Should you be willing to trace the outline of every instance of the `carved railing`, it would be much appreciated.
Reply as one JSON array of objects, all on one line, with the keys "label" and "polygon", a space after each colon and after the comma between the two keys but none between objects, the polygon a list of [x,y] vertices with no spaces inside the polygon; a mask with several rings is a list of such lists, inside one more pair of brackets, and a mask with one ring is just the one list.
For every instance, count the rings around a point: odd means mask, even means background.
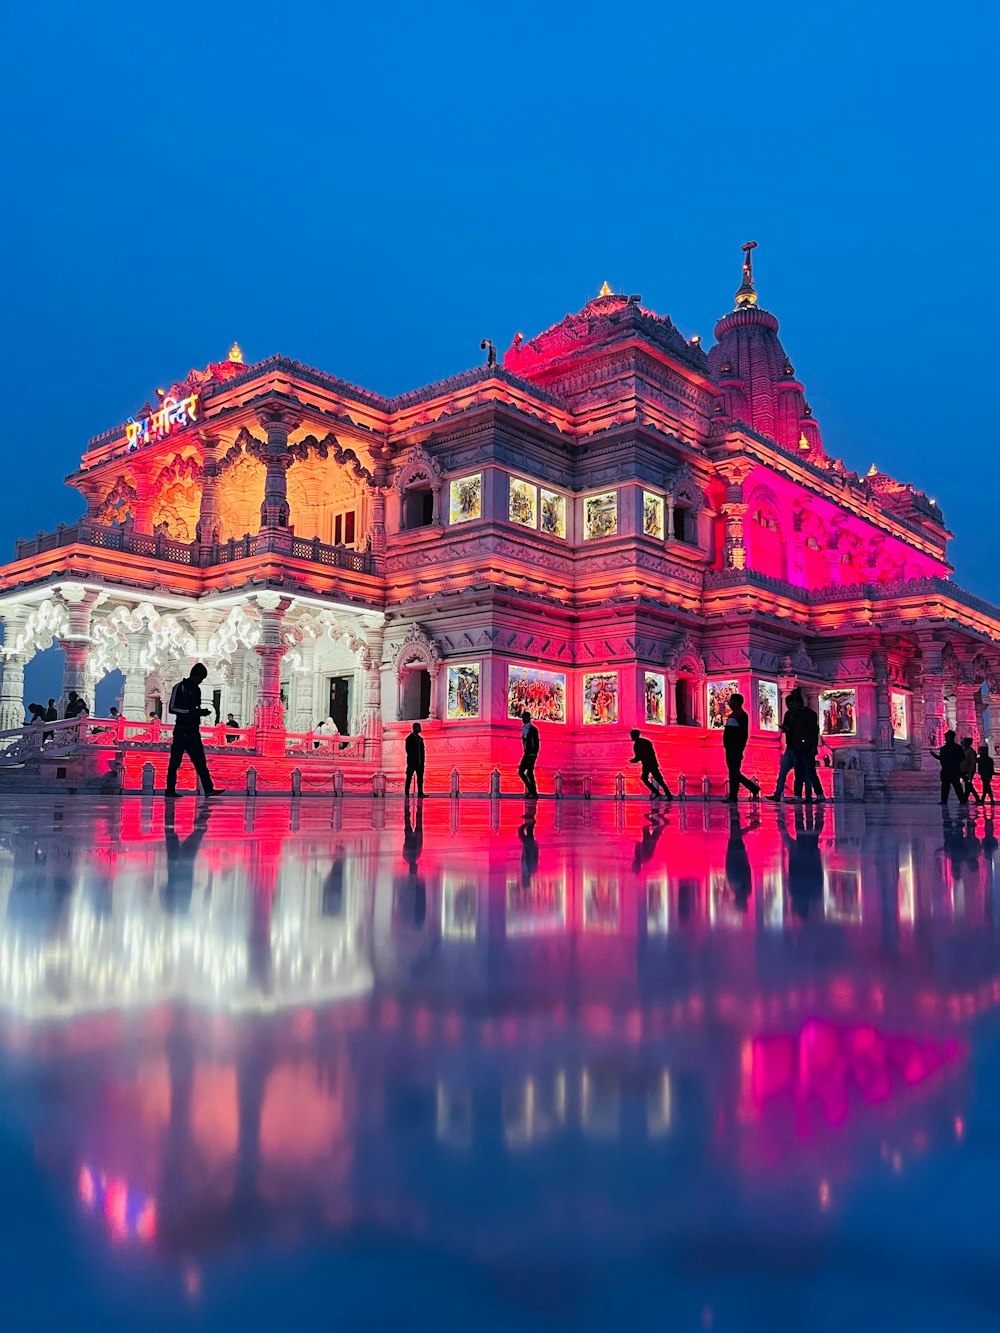
[{"label": "carved railing", "polygon": [[948,579],[933,576],[879,583],[868,582],[848,585],[829,585],[815,589],[807,589],[753,570],[707,571],[705,575],[705,591],[744,586],[769,590],[799,602],[813,604],[842,601],[881,601],[937,595],[947,598],[981,614],[1000,621],[1000,607],[963,589]]},{"label": "carved railing", "polygon": [[283,554],[295,559],[365,574],[375,573],[375,564],[371,552],[360,552],[346,546],[325,544],[316,539],[298,538],[291,531],[270,530],[215,544],[187,543],[163,535],[139,534],[127,528],[97,524],[83,519],[74,525],[61,525],[51,533],[40,532],[32,539],[17,539],[14,560],[31,559],[66,546],[87,545],[177,564],[206,568],[266,554]]},{"label": "carved railing", "polygon": [[339,761],[364,758],[365,746],[365,738],[361,736],[326,735],[311,731],[306,733],[286,733],[286,754],[333,758]]}]

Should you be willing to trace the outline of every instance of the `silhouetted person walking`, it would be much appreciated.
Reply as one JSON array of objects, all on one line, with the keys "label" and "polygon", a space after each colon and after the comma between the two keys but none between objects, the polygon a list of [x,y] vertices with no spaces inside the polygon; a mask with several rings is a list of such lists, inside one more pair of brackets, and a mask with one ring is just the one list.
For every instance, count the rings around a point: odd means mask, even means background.
[{"label": "silhouetted person walking", "polygon": [[795,753],[792,747],[792,732],[796,712],[803,706],[804,701],[800,691],[795,688],[785,699],[786,710],[779,728],[784,737],[784,747],[773,792],[764,798],[770,801],[779,802],[783,799],[785,786],[788,776],[794,769]]},{"label": "silhouetted person walking", "polygon": [[67,699],[67,703],[64,714],[64,720],[71,720],[88,711],[85,700],[76,693],[78,692],[70,690],[68,694]]},{"label": "silhouetted person walking", "polygon": [[811,803],[814,795],[819,802],[826,799],[816,769],[820,737],[819,719],[815,711],[804,702],[793,713],[791,724],[791,741],[794,758],[794,796],[798,800],[804,799]]},{"label": "silhouetted person walking", "polygon": [[661,799],[660,787],[666,800],[672,800],[672,794],[660,770],[654,747],[650,739],[642,737],[639,729],[632,729],[630,733],[633,744],[633,757],[629,762],[642,764],[640,780],[649,790],[653,800]]},{"label": "silhouetted person walking", "polygon": [[960,804],[968,804],[968,798],[965,794],[961,782],[963,752],[962,747],[956,743],[954,730],[947,730],[944,737],[944,742],[938,751],[930,750],[931,755],[939,760],[941,768],[941,782],[940,805],[947,806],[950,790],[954,790]]},{"label": "silhouetted person walking", "polygon": [[522,726],[521,734],[523,751],[518,773],[525,787],[526,793],[529,797],[538,797],[538,792],[534,774],[534,770],[540,747],[539,729],[533,724],[530,712],[526,710],[521,714]]},{"label": "silhouetted person walking", "polygon": [[974,778],[976,773],[978,757],[973,745],[973,738],[965,737],[962,742],[962,757],[961,772],[964,794],[967,800],[972,796],[978,805],[980,799],[974,785]]},{"label": "silhouetted person walking", "polygon": [[729,780],[729,791],[726,800],[733,802],[738,800],[739,786],[744,786],[750,791],[752,798],[758,798],[760,794],[760,786],[741,773],[741,766],[749,736],[749,719],[744,707],[744,699],[741,694],[735,693],[730,696],[728,703],[730,714],[723,727],[723,742]]},{"label": "silhouetted person walking", "polygon": [[[44,721],[48,723],[53,723],[58,721],[58,714],[56,706],[56,702],[54,698],[50,698],[44,714]],[[43,735],[43,743],[54,736],[54,731],[46,731]]]},{"label": "silhouetted person walking", "polygon": [[989,752],[988,744],[984,744],[979,747],[977,766],[982,785],[982,794],[980,799],[983,804],[988,799],[992,807],[995,803],[992,787],[992,781],[995,774],[995,763]]},{"label": "silhouetted person walking", "polygon": [[195,769],[206,795],[215,794],[216,790],[208,768],[200,730],[201,718],[210,715],[211,709],[202,707],[200,686],[207,676],[207,669],[202,663],[195,663],[188,676],[174,686],[169,700],[169,712],[175,716],[165,791],[166,797],[176,797],[176,779],[183,757],[187,755]]},{"label": "silhouetted person walking", "polygon": [[424,798],[425,743],[421,733],[422,729],[419,723],[414,723],[410,733],[405,739],[406,769],[404,793],[408,798],[410,792],[411,782],[416,776],[417,793],[418,797]]}]

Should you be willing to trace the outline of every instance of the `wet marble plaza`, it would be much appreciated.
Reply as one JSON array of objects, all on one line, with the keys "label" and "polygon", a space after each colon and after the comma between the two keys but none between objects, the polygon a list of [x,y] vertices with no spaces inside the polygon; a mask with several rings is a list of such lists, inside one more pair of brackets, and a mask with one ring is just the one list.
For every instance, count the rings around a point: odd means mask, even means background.
[{"label": "wet marble plaza", "polygon": [[340,800],[96,801],[7,797],[0,813],[0,1233],[4,1330],[347,1329],[520,1330],[997,1329],[1000,1313],[996,1190],[1000,1182],[1000,898],[992,819],[930,807],[780,807],[584,802]]}]

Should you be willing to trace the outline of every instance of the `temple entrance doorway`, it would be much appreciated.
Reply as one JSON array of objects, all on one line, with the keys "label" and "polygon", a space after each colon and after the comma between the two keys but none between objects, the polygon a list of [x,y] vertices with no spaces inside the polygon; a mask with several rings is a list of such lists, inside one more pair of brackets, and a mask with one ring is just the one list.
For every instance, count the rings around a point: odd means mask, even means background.
[{"label": "temple entrance doorway", "polygon": [[691,714],[689,681],[682,678],[676,682],[674,691],[675,715],[675,723],[682,726],[691,725],[694,720]]},{"label": "temple entrance doorway", "polygon": [[401,720],[412,721],[428,719],[430,715],[431,681],[430,673],[424,668],[409,667],[403,673],[400,687],[401,695],[401,706],[400,710]]},{"label": "temple entrance doorway", "polygon": [[331,717],[342,735],[350,735],[350,706],[351,678],[347,676],[336,676],[328,678],[328,711],[326,716]]}]

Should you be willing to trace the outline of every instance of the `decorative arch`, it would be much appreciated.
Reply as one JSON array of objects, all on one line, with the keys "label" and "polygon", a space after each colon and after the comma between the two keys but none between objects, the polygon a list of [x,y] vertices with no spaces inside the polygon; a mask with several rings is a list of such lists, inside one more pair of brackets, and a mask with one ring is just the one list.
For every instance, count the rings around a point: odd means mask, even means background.
[{"label": "decorative arch", "polygon": [[177,455],[161,469],[154,484],[156,494],[151,519],[153,532],[182,541],[194,540],[200,508],[203,467],[194,455]]},{"label": "decorative arch", "polygon": [[840,585],[851,586],[866,582],[868,577],[867,556],[864,543],[858,535],[844,526],[835,530],[831,538],[831,548],[838,553],[837,565]]},{"label": "decorative arch", "polygon": [[429,705],[425,717],[432,718],[438,716],[439,706],[438,699],[442,659],[440,651],[433,639],[418,624],[409,627],[406,637],[393,656],[392,663],[397,685],[397,717],[400,721],[420,719],[421,713],[415,706],[413,684],[409,678],[415,670],[426,671],[430,682]]},{"label": "decorative arch", "polygon": [[[400,466],[389,490],[398,515],[398,529],[404,530],[428,526],[442,521],[441,504],[442,477],[439,465],[421,446],[417,446]],[[423,493],[430,492],[431,506],[429,514],[422,501],[418,503],[417,492]]]},{"label": "decorative arch", "polygon": [[817,589],[829,586],[831,582],[830,561],[830,535],[824,520],[811,508],[807,507],[796,511],[792,521],[797,525],[801,542],[801,556],[805,587],[812,589]]},{"label": "decorative arch", "polygon": [[0,652],[5,660],[12,657],[29,659],[37,653],[46,651],[55,641],[68,637],[71,629],[68,611],[63,603],[50,597],[32,608],[23,625],[0,646]]},{"label": "decorative arch", "polygon": [[124,476],[119,476],[102,501],[97,504],[93,511],[92,518],[98,524],[109,526],[121,526],[134,516],[134,510],[137,494],[134,486],[129,483]]},{"label": "decorative arch", "polygon": [[788,573],[788,547],[786,527],[783,509],[777,496],[772,489],[764,485],[756,485],[746,499],[747,507],[744,530],[748,550],[747,563],[749,568],[768,576],[784,580]]}]

